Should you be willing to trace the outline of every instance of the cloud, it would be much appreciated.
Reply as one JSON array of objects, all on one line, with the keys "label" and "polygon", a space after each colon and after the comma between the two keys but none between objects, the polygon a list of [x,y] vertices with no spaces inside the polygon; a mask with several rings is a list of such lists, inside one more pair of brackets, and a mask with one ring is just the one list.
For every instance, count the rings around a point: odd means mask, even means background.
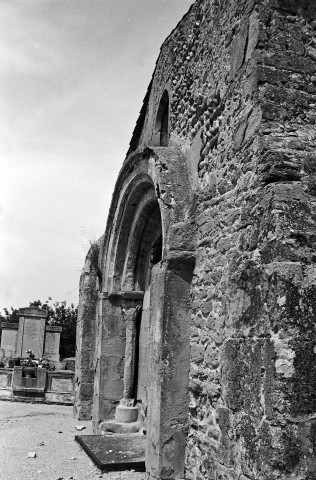
[{"label": "cloud", "polygon": [[65,67],[65,59],[59,50],[58,46],[59,42],[59,29],[42,15],[42,10],[39,6],[39,2],[24,2],[14,1],[0,3],[0,23],[2,34],[0,38],[0,71],[2,75],[10,73],[11,74],[26,75],[32,74],[48,76],[57,71]]},{"label": "cloud", "polygon": [[[0,222],[0,306],[24,306],[37,297],[44,300],[50,295],[56,300],[78,301],[78,283],[84,255],[82,229],[97,239],[104,231],[114,184],[128,147],[129,142],[159,51],[160,43],[175,25],[191,2],[187,0],[174,0],[165,3],[161,0],[0,0],[0,72],[1,76],[0,117]],[[163,15],[165,21],[157,21]]]},{"label": "cloud", "polygon": [[5,213],[4,207],[1,205],[0,206],[0,221],[4,219]]}]

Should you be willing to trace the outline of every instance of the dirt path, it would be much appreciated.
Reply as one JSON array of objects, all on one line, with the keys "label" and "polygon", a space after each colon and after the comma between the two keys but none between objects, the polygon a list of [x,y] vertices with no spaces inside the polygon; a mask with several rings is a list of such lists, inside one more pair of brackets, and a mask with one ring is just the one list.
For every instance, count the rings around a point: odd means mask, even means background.
[{"label": "dirt path", "polygon": [[[66,406],[22,403],[18,402],[0,401],[0,480],[92,480],[101,478],[105,480],[145,480],[145,474],[127,471],[102,474],[95,466],[78,444],[74,440],[74,436],[78,434],[92,434],[92,427],[90,422],[79,422],[73,418],[72,407]],[[76,430],[75,426],[83,426],[87,427],[80,433]],[[27,457],[29,452],[36,452],[36,458]]]}]

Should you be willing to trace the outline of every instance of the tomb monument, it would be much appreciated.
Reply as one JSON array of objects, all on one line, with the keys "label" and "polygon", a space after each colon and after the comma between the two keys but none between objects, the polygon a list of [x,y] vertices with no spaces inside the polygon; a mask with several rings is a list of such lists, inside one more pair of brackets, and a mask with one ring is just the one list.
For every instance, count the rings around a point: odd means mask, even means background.
[{"label": "tomb monument", "polygon": [[60,338],[62,327],[47,324],[47,311],[37,308],[29,307],[19,309],[19,324],[3,322],[1,326],[2,330],[1,347],[4,357],[15,357],[22,358],[27,356],[25,351],[32,350],[37,359],[46,357],[55,362],[59,362],[59,352]]}]

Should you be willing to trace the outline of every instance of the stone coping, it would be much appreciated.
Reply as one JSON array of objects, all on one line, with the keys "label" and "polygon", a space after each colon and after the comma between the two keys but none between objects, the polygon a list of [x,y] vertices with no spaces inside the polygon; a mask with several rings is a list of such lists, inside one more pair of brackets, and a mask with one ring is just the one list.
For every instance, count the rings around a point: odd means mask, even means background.
[{"label": "stone coping", "polygon": [[33,317],[46,318],[48,314],[49,313],[45,310],[37,308],[31,307],[26,307],[24,308],[20,308],[19,311],[19,316]]},{"label": "stone coping", "polygon": [[1,322],[1,328],[4,329],[9,329],[18,330],[19,324],[17,323],[5,322]]},{"label": "stone coping", "polygon": [[[33,369],[47,371],[47,369],[42,367],[34,366],[29,366],[22,365],[18,366],[14,366],[13,368],[18,371],[18,370],[29,369]],[[18,357],[21,358],[22,360],[22,357]]]},{"label": "stone coping", "polygon": [[[1,328],[4,329],[9,329],[18,330],[19,326],[19,323],[3,322],[1,322]],[[62,327],[57,325],[46,325],[45,330],[45,332],[54,332],[61,333],[62,331]]]},{"label": "stone coping", "polygon": [[14,385],[13,388],[13,392],[27,392],[40,393],[44,394],[45,386],[40,387],[32,386],[29,387],[25,386]]},{"label": "stone coping", "polygon": [[144,292],[142,291],[121,291],[115,292],[111,291],[113,292],[103,292],[104,295],[110,299],[112,297],[116,298],[129,299],[134,300],[143,299],[144,296]]},{"label": "stone coping", "polygon": [[[45,369],[42,368],[41,370],[46,370],[47,374],[50,376],[54,376],[59,377],[57,376],[63,377],[67,376],[71,377],[74,376],[75,372],[71,370],[61,370],[49,371]],[[8,367],[0,367],[0,374],[4,373],[12,373],[14,369],[20,370],[24,368],[23,366],[18,366],[20,367],[12,367],[14,368]],[[26,367],[29,368],[39,368],[37,367]]]},{"label": "stone coping", "polygon": [[46,325],[45,332],[55,332],[60,333],[62,332],[62,328],[61,326],[53,325]]},{"label": "stone coping", "polygon": [[74,374],[75,372],[71,370],[55,370],[53,371],[48,371],[48,375],[50,376],[63,377],[67,376],[70,377],[74,376]]}]

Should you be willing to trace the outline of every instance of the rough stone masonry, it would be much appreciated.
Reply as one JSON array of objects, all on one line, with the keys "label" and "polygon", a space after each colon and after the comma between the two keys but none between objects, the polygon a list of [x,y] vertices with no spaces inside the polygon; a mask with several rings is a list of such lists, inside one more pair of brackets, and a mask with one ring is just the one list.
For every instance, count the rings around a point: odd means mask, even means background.
[{"label": "rough stone masonry", "polygon": [[197,0],[163,44],[115,189],[105,234],[89,253],[81,281],[76,378],[76,412],[80,419],[93,419],[95,434],[123,428],[115,419],[116,406],[122,405],[126,343],[126,317],[141,307],[142,311],[133,348],[137,355],[130,408],[138,407],[139,415],[133,431],[147,432],[147,474],[150,479],[235,480],[316,480],[316,114],[316,1],[310,0]]}]

